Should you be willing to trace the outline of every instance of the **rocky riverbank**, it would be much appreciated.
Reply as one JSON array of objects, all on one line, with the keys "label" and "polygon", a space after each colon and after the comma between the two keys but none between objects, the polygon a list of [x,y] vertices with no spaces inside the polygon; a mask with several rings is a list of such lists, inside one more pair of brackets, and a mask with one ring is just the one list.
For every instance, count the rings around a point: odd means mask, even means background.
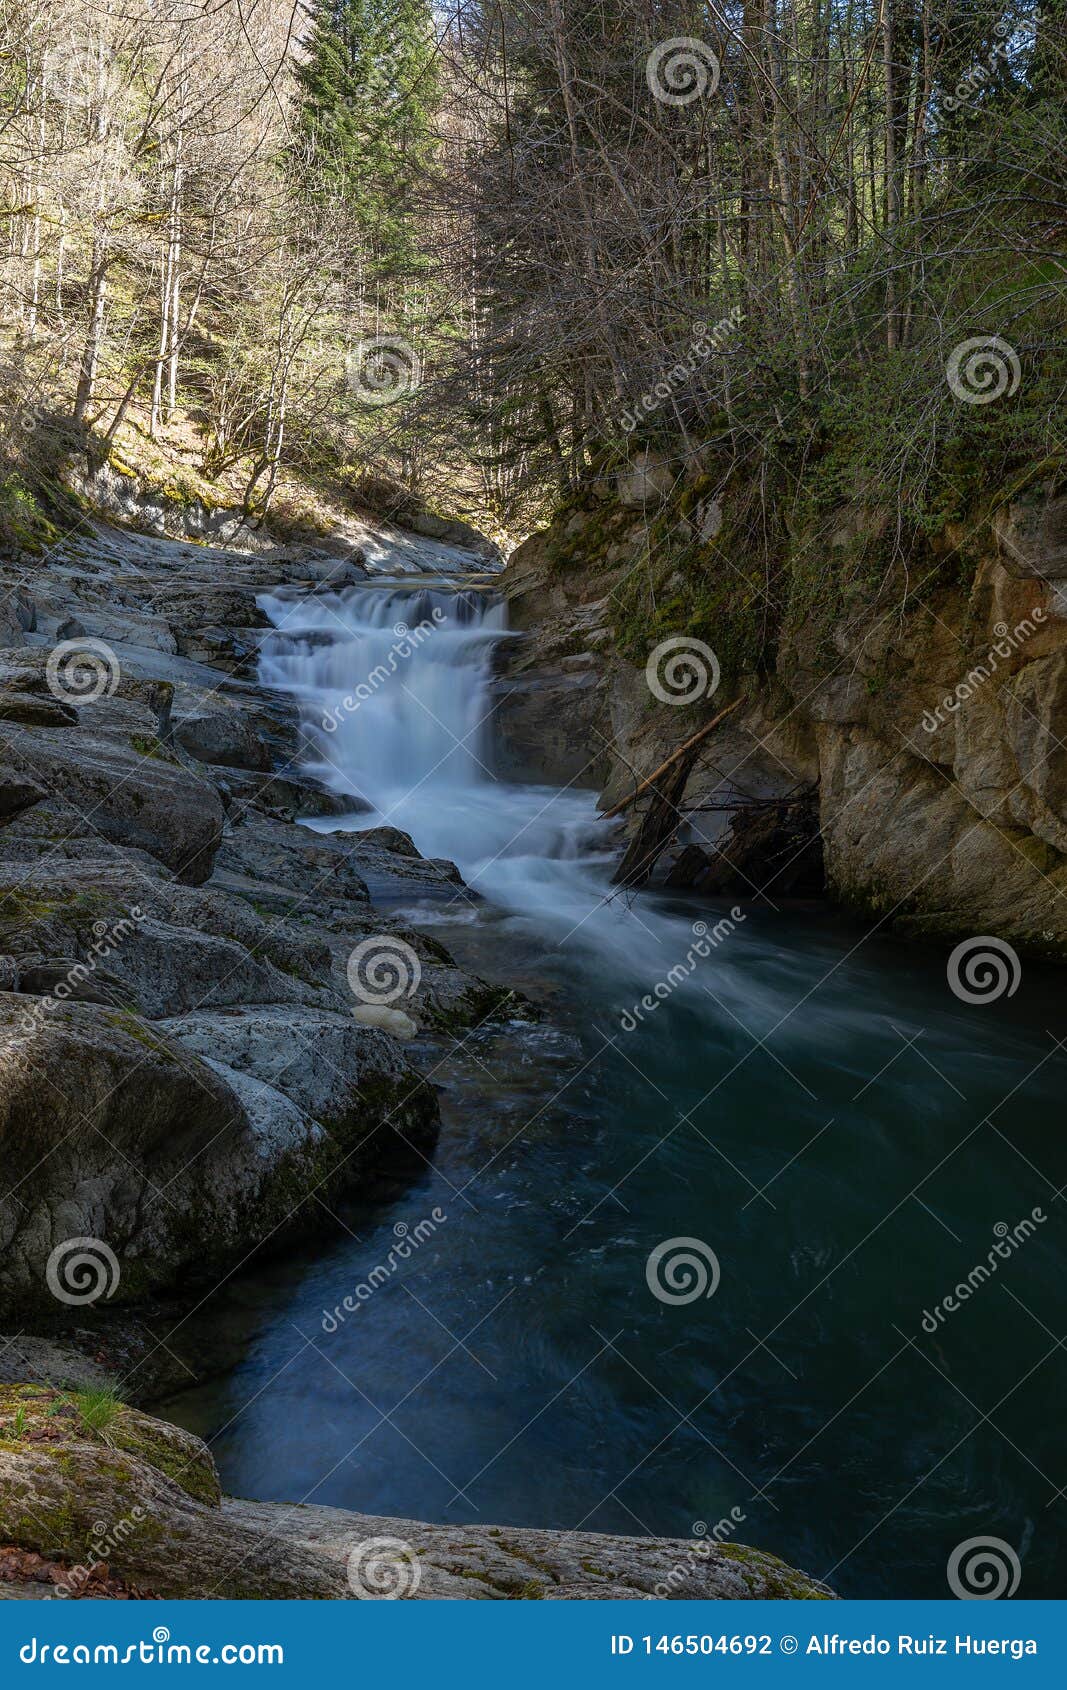
[{"label": "rocky riverbank", "polygon": [[1031,954],[1067,958],[1067,757],[1059,731],[1067,672],[1067,497],[1059,483],[1036,476],[1024,492],[1002,489],[930,541],[902,543],[888,511],[843,503],[815,530],[782,538],[777,587],[752,581],[742,517],[748,492],[710,449],[696,462],[672,464],[648,451],[620,475],[595,482],[514,554],[502,579],[513,625],[525,632],[499,682],[498,723],[504,767],[520,774],[542,758],[545,778],[600,788],[604,809],[621,801],[732,700],[738,706],[680,768],[674,765],[627,815],[631,842],[657,796],[668,816],[656,839],[654,879],[672,886],[771,899],[828,892],[870,917],[939,938],[991,933]]},{"label": "rocky riverbank", "polygon": [[[304,732],[290,699],[264,693],[253,677],[263,618],[255,595],[268,587],[328,594],[364,577],[361,561],[306,552],[259,558],[137,537],[100,526],[65,545],[44,570],[8,570],[6,646],[1,654],[0,891],[5,1191],[0,1208],[0,1304],[8,1317],[56,1307],[50,1280],[70,1239],[105,1240],[113,1258],[111,1307],[208,1281],[261,1247],[323,1224],[334,1202],[379,1176],[423,1164],[434,1143],[438,1113],[434,1094],[387,1031],[455,1031],[506,1010],[508,994],[458,971],[441,948],[401,929],[369,896],[424,883],[453,896],[460,879],[452,864],[426,863],[402,835],[330,836],[296,826],[294,815],[358,809],[360,801],[310,783],[300,769]],[[407,944],[425,966],[405,1013],[355,1019],[346,959],[365,941]]]}]

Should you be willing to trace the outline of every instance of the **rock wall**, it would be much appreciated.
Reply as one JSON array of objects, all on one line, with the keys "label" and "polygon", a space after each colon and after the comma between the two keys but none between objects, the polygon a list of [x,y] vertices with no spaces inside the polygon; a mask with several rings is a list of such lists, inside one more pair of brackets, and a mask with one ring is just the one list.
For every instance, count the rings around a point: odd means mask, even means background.
[{"label": "rock wall", "polygon": [[[633,621],[621,635],[619,607],[637,575],[649,581],[648,600],[681,604],[675,641],[694,649],[684,614],[685,586],[650,554],[672,528],[684,532],[697,568],[718,577],[726,601],[740,569],[730,550],[730,490],[703,504],[704,475],[657,476],[645,469],[597,484],[551,526],[516,550],[502,580],[515,626],[525,637],[507,652],[497,688],[502,768],[598,788],[605,808],[621,799],[729,701],[742,702],[702,746],[677,805],[686,815],[656,871],[676,883],[745,892],[790,890],[784,862],[763,881],[720,871],[724,855],[738,859],[734,804],[803,801],[815,789],[828,885],[836,897],[892,924],[943,936],[990,933],[1033,953],[1067,958],[1067,497],[1055,482],[1037,482],[1024,497],[991,496],[984,517],[945,530],[918,559],[894,557],[888,514],[856,505],[838,510],[825,538],[825,566],[844,578],[858,541],[890,559],[877,577],[847,583],[828,618],[819,606],[787,607],[761,666],[723,665],[720,685],[687,705],[658,700],[636,658]],[[649,656],[662,646],[663,618],[646,638]],[[714,626],[701,643],[715,648]],[[681,692],[694,675],[683,667]]]}]

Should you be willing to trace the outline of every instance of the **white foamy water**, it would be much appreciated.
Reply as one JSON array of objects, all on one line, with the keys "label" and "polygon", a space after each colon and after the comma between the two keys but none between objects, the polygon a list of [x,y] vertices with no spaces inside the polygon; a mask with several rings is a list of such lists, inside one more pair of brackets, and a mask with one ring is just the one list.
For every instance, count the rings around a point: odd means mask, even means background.
[{"label": "white foamy water", "polygon": [[[381,587],[297,600],[269,596],[260,602],[277,629],[261,652],[261,680],[297,696],[310,745],[306,766],[334,790],[356,796],[373,808],[341,822],[352,831],[388,824],[409,832],[424,855],[451,858],[478,891],[518,910],[558,907],[564,865],[594,867],[599,849],[606,853],[607,831],[598,821],[591,792],[501,782],[493,774],[491,685],[494,647],[508,637],[504,607],[494,596],[467,589]],[[598,875],[596,897],[589,886],[582,895],[583,913],[598,902],[604,887]]]}]

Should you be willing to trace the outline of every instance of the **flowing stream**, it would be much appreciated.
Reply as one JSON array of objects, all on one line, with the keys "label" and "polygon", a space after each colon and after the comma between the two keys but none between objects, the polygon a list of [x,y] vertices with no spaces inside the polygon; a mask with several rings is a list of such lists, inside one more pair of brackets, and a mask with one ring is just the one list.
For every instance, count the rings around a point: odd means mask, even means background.
[{"label": "flowing stream", "polygon": [[[1021,1596],[1062,1595],[1067,1564],[1064,1439],[1055,1406],[1067,1376],[1058,1305],[1067,1263],[1063,1233],[1061,980],[1028,964],[1014,997],[968,1005],[948,989],[944,951],[906,945],[821,910],[611,896],[612,841],[589,794],[494,779],[491,687],[494,647],[510,637],[491,593],[451,584],[361,587],[335,597],[271,599],[261,679],[297,696],[320,749],[315,771],[366,808],[320,828],[402,827],[425,855],[454,859],[473,894],[404,905],[405,919],[440,937],[462,963],[540,999],[548,1013],[479,1032],[430,1056],[445,1125],[435,1170],[401,1195],[345,1214],[350,1231],[264,1267],[209,1307],[241,1351],[238,1366],[168,1405],[171,1416],[211,1438],[227,1490],[254,1497],[329,1503],[379,1515],[733,1539],[773,1551],[851,1596],[945,1596],[951,1552],[973,1536],[1000,1538],[1022,1561]],[[342,1300],[370,1282],[374,1291],[345,1315]]]}]

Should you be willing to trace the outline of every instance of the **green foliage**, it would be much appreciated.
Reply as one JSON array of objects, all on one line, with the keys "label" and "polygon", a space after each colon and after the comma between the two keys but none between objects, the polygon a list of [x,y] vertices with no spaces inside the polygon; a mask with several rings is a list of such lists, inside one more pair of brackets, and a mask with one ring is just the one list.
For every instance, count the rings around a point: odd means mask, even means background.
[{"label": "green foliage", "polygon": [[57,536],[57,532],[33,491],[28,488],[20,475],[12,471],[0,481],[0,545],[36,552],[40,550]]}]

